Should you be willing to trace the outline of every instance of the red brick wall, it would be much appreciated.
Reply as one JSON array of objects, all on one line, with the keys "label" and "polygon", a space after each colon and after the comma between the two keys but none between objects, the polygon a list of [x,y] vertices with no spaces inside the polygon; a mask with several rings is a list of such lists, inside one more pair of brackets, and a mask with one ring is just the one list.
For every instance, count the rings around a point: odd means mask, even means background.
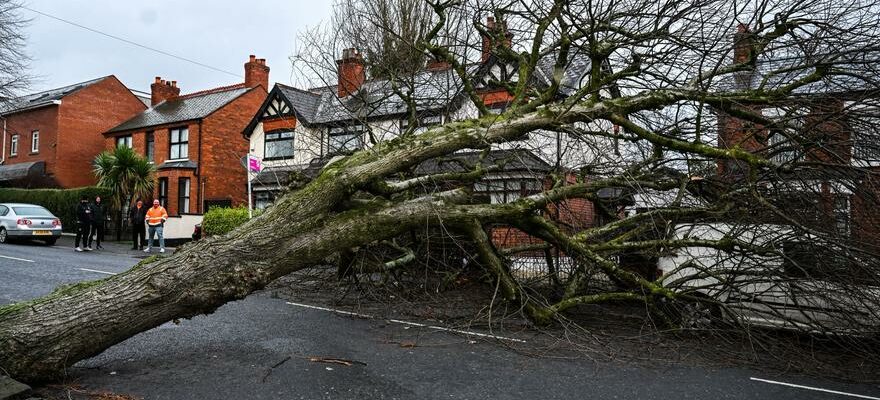
[{"label": "red brick wall", "polygon": [[204,119],[202,138],[203,142],[202,157],[200,165],[204,190],[203,200],[231,200],[234,206],[247,205],[246,185],[247,181],[246,172],[239,160],[248,153],[249,143],[241,134],[258,110],[267,95],[263,88],[256,87]]},{"label": "red brick wall", "polygon": [[269,119],[262,120],[264,132],[271,132],[277,130],[295,129],[297,122],[296,117],[277,117]]},{"label": "red brick wall", "polygon": [[91,164],[95,156],[105,148],[102,133],[129,119],[147,107],[136,97],[115,77],[111,76],[103,80],[73,93],[64,98],[59,109],[58,124],[59,128],[56,178],[62,187],[77,187],[91,185],[97,181],[91,171]]},{"label": "red brick wall", "polygon": [[[46,162],[46,173],[52,178],[50,182],[40,182],[50,186],[58,186],[55,176],[58,171],[56,160],[58,138],[57,134],[59,106],[49,106],[33,110],[14,114],[6,116],[6,128],[5,147],[3,151],[7,165],[27,162],[42,161]],[[31,132],[39,129],[39,152],[31,155]],[[16,156],[10,156],[12,136],[18,134],[18,150]]]},{"label": "red brick wall", "polygon": [[880,251],[880,215],[877,211],[880,206],[880,175],[880,167],[873,167],[868,170],[870,173],[851,198],[852,203],[851,207],[852,235],[856,241],[875,253]]},{"label": "red brick wall", "polygon": [[505,89],[498,89],[496,90],[479,93],[479,95],[483,102],[485,106],[489,107],[494,105],[507,103],[513,100],[513,96]]},{"label": "red brick wall", "polygon": [[[591,201],[580,198],[573,198],[560,201],[550,205],[545,210],[547,217],[561,227],[564,231],[572,233],[596,226],[597,220],[595,206]],[[490,233],[494,245],[499,248],[510,248],[542,243],[542,240],[531,236],[519,229],[507,226],[500,226],[491,228]],[[573,184],[578,181],[574,175],[570,174],[566,178],[567,184]],[[548,181],[545,185],[548,190],[551,183]],[[530,255],[536,256],[541,254],[536,253]]]}]

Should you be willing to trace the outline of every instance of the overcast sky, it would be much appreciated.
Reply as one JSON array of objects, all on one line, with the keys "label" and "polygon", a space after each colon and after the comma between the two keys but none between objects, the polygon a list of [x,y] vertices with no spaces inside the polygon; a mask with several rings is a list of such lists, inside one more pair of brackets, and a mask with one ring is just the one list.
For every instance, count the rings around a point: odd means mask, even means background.
[{"label": "overcast sky", "polygon": [[176,81],[185,93],[236,83],[243,81],[243,65],[250,53],[266,59],[271,69],[269,82],[291,83],[291,67],[288,58],[294,51],[297,33],[329,19],[331,0],[289,0],[279,1],[259,0],[237,1],[232,0],[188,1],[154,0],[147,2],[108,0],[27,0],[27,7],[138,43],[203,63],[219,69],[235,73],[238,77],[199,66],[100,35],[24,9],[23,14],[32,19],[28,32],[28,53],[32,57],[31,72],[38,77],[31,91],[43,90],[113,74],[132,89],[147,91],[155,76]]}]

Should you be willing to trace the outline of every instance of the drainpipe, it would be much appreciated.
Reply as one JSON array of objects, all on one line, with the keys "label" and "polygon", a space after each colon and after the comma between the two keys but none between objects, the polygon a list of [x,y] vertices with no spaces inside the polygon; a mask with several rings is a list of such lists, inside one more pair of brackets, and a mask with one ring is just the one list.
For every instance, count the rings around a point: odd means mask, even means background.
[{"label": "drainpipe", "polygon": [[198,201],[198,213],[202,214],[204,209],[203,188],[203,184],[201,179],[202,159],[202,128],[203,120],[199,118],[198,127],[198,133],[197,166],[195,175],[197,180],[196,184],[196,188]]},{"label": "drainpipe", "polygon": [[0,116],[3,120],[3,146],[1,151],[0,149],[0,153],[2,153],[2,156],[0,156],[0,165],[1,165],[5,163],[6,151],[7,129],[7,121],[5,117]]}]

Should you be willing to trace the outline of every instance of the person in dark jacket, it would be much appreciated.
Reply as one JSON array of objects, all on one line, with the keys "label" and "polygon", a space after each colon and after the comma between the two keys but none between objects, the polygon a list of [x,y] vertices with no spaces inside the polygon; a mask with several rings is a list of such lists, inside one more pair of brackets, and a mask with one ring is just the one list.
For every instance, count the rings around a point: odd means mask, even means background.
[{"label": "person in dark jacket", "polygon": [[104,227],[106,212],[106,207],[102,202],[100,196],[97,196],[94,203],[92,204],[93,218],[91,230],[88,242],[88,247],[91,247],[92,241],[96,240],[96,249],[103,249],[101,244],[104,238]]},{"label": "person in dark jacket", "polygon": [[75,241],[75,251],[80,252],[84,250],[80,245],[80,241],[82,240],[82,244],[86,246],[85,250],[90,251],[92,250],[88,242],[91,231],[91,227],[93,222],[93,210],[90,204],[87,196],[82,196],[80,202],[76,208],[75,213],[77,220],[77,229]]},{"label": "person in dark jacket", "polygon": [[135,206],[131,207],[129,211],[129,221],[132,228],[132,233],[133,245],[132,250],[143,250],[143,246],[145,238],[145,223],[147,208],[139,198],[136,202]]}]

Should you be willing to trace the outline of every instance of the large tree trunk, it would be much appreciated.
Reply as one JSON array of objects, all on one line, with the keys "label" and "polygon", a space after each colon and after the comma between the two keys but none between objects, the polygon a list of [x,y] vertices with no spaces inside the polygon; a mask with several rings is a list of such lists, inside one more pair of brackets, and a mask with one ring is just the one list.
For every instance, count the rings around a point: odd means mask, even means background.
[{"label": "large tree trunk", "polygon": [[32,382],[56,378],[63,375],[67,367],[78,361],[98,354],[114,344],[171,320],[209,313],[227,302],[242,298],[279,277],[316,264],[339,251],[389,238],[432,221],[452,224],[477,218],[485,222],[497,221],[525,211],[514,206],[506,207],[458,206],[468,196],[462,191],[447,192],[436,196],[403,201],[378,200],[360,207],[352,207],[340,212],[334,209],[353,193],[386,175],[426,159],[466,147],[477,147],[530,130],[534,120],[525,117],[520,124],[500,124],[490,129],[464,127],[454,135],[437,131],[418,140],[391,141],[332,164],[315,180],[304,188],[283,198],[269,211],[226,236],[209,238],[181,248],[172,256],[147,259],[125,273],[98,281],[82,283],[59,289],[46,297],[0,308],[0,368],[14,378]]}]

